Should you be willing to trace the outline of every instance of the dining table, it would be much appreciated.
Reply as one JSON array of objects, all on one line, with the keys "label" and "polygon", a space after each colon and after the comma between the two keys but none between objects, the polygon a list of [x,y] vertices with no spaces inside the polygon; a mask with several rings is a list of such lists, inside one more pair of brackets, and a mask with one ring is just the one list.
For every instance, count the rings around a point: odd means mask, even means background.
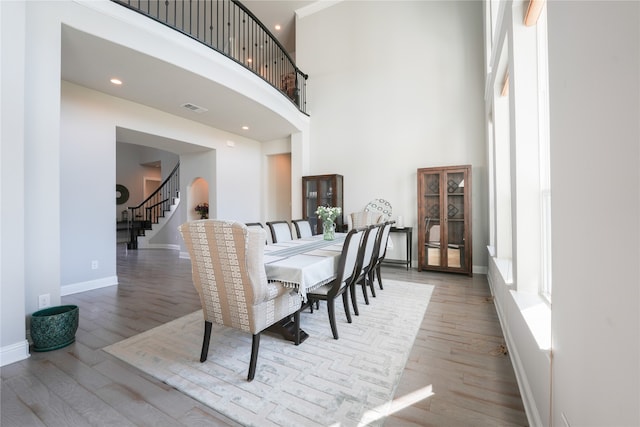
[{"label": "dining table", "polygon": [[[297,291],[301,299],[301,307],[308,303],[307,292],[330,282],[335,279],[340,258],[347,233],[335,233],[335,240],[324,240],[323,235],[319,235],[266,245],[264,251],[264,263],[267,279],[271,282],[278,282]],[[295,341],[295,330],[293,321],[289,318],[269,329],[278,333],[288,340]],[[300,342],[304,341],[308,336],[307,332],[300,330]]]},{"label": "dining table", "polygon": [[272,282],[280,282],[285,286],[293,288],[298,292],[303,303],[307,301],[306,295],[308,291],[330,282],[336,277],[338,263],[347,233],[336,233],[335,240],[324,240],[322,235],[316,235],[309,237],[282,242],[269,245],[265,245],[264,261],[267,279]]}]

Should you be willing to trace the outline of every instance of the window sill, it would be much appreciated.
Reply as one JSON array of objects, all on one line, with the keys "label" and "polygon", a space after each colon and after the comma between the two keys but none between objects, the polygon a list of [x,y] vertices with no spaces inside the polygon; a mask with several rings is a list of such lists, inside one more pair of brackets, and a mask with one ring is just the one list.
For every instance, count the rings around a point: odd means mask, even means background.
[{"label": "window sill", "polygon": [[[512,263],[511,259],[495,258],[495,248],[491,247],[487,247],[489,255],[492,259],[499,276],[498,280],[493,280],[495,284],[503,283],[505,288],[526,324],[528,329],[535,340],[539,348],[543,351],[550,351],[551,347],[551,308],[549,302],[542,295],[535,293],[520,291],[515,289],[512,273]],[[504,300],[501,305],[508,304]]]},{"label": "window sill", "polygon": [[515,291],[511,290],[510,293],[530,331],[535,339],[540,349],[546,351],[551,350],[551,309],[547,302],[541,295]]}]

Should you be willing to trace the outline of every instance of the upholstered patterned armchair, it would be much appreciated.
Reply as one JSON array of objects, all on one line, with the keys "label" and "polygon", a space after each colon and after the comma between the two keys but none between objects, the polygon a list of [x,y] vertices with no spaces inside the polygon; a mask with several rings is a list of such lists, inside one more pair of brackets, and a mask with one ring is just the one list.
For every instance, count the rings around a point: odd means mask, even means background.
[{"label": "upholstered patterned armchair", "polygon": [[[209,219],[187,222],[179,227],[189,253],[192,264],[192,278],[201,300],[205,323],[205,329],[200,361],[204,362],[207,358],[212,324],[214,323],[238,329],[253,334],[253,341],[248,378],[249,382],[254,378],[259,347],[260,333],[265,329],[284,318],[294,314],[296,331],[299,331],[299,315],[301,300],[297,292],[278,283],[268,283],[263,261],[264,244],[266,236],[265,230],[258,228],[250,228],[239,222]],[[299,343],[299,332],[296,336]]]},{"label": "upholstered patterned armchair", "polygon": [[350,214],[347,218],[347,222],[348,230],[355,228],[365,227],[370,225],[377,224],[383,221],[383,214],[378,213],[376,212],[363,211],[359,212],[354,212]]}]

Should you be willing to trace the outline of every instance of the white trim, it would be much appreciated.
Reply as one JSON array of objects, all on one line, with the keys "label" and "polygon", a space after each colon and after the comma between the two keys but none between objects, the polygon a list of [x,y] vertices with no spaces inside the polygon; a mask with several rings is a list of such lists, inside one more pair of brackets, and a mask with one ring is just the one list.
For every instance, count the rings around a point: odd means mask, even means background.
[{"label": "white trim", "polygon": [[138,250],[153,249],[165,249],[176,250],[180,250],[180,245],[175,244],[161,243],[151,243],[143,247],[139,247]]},{"label": "white trim", "polygon": [[[513,298],[513,302],[517,305],[514,296],[517,292],[508,290],[512,286],[504,280],[503,272],[499,263],[499,259],[489,256],[489,263],[493,265],[489,269],[487,277],[492,294],[494,297],[494,302],[499,321],[502,328],[509,355],[525,409],[529,425],[533,427],[541,427],[545,425],[541,420],[539,411],[525,369],[518,351],[518,347],[512,335],[510,325],[506,314],[509,308],[505,307],[508,303],[504,298],[507,296]],[[550,352],[545,350],[545,354],[550,358]],[[489,248],[490,255],[493,248]],[[506,293],[500,289],[507,289]],[[518,314],[522,315],[522,311]]]},{"label": "white trim", "polygon": [[472,265],[472,270],[473,274],[484,274],[484,275],[488,274],[488,268],[489,267],[485,266],[474,265],[473,267]]},{"label": "white trim", "polygon": [[83,282],[62,286],[60,295],[63,296],[74,294],[87,291],[106,287],[116,285],[118,284],[118,276],[111,276],[103,278],[84,282]]},{"label": "white trim", "polygon": [[296,13],[297,18],[304,18],[311,15],[342,2],[344,0],[324,0],[322,1],[317,1],[299,9],[295,10],[295,15]]},{"label": "white trim", "polygon": [[25,340],[0,348],[0,366],[5,366],[9,364],[14,363],[26,359],[30,357],[29,350],[29,342],[25,338]]}]

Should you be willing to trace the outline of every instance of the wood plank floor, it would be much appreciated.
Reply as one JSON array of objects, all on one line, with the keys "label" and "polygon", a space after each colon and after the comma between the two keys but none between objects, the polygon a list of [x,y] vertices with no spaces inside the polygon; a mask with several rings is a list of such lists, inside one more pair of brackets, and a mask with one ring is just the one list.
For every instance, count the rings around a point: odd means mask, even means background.
[{"label": "wood plank floor", "polygon": [[[179,259],[175,251],[165,250],[126,251],[121,244],[118,250],[118,271],[120,285],[63,297],[62,304],[77,304],[80,308],[80,324],[75,343],[63,349],[42,353],[34,353],[26,360],[1,368],[1,399],[0,422],[2,426],[236,426],[232,420],[102,351],[103,347],[200,309],[199,300],[191,282],[190,261]],[[485,275],[470,277],[453,274],[407,271],[402,267],[383,267],[383,278],[433,284],[435,288],[395,396],[395,413],[387,419],[385,426],[527,426],[527,420],[509,357],[498,350],[504,341]],[[384,290],[379,292],[378,298],[384,297]]]}]

